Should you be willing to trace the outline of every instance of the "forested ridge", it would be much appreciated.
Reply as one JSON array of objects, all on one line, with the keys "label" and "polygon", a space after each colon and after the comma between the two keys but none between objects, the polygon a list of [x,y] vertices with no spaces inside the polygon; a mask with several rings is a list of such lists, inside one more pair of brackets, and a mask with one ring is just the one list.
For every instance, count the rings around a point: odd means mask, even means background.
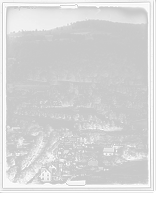
[{"label": "forested ridge", "polygon": [[67,81],[90,82],[94,79],[97,83],[105,79],[108,85],[123,83],[129,85],[147,85],[147,71],[148,67],[147,56],[147,25],[143,24],[139,25],[116,23],[106,21],[94,20],[89,20],[87,21],[79,22],[63,27],[47,31],[24,31],[16,33],[13,33],[7,36],[7,80],[23,79],[38,81],[49,81],[49,79],[54,79],[57,85],[57,81]]}]

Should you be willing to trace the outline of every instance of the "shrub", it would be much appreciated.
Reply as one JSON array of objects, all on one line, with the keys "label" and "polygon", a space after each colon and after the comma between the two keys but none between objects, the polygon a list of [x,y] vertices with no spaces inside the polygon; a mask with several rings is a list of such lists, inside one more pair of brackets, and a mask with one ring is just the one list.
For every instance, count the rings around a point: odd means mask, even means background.
[{"label": "shrub", "polygon": [[120,155],[116,155],[112,157],[111,160],[111,164],[114,165],[118,165],[123,163],[127,160]]},{"label": "shrub", "polygon": [[136,149],[131,147],[125,146],[122,151],[122,154],[121,154],[124,159],[129,160],[133,160],[138,158],[138,152],[135,150]]},{"label": "shrub", "polygon": [[138,151],[137,154],[137,158],[139,159],[146,158],[148,155],[148,153],[142,150],[140,151]]},{"label": "shrub", "polygon": [[85,175],[88,176],[92,175],[93,172],[91,171],[86,171]]},{"label": "shrub", "polygon": [[90,169],[91,170],[93,171],[98,169],[98,167],[96,166],[91,166]]}]

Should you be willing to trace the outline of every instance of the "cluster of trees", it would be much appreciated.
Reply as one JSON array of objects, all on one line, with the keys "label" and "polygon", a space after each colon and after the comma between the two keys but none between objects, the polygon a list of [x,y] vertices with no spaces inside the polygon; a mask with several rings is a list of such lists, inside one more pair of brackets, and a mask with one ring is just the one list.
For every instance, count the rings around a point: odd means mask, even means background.
[{"label": "cluster of trees", "polygon": [[128,99],[127,99],[125,103],[125,106],[128,108],[133,108],[137,110],[141,110],[139,109],[144,108],[145,105],[144,105],[143,101],[137,101],[133,102]]},{"label": "cluster of trees", "polygon": [[129,145],[125,145],[123,149],[121,154],[124,159],[128,160],[132,160],[141,159],[148,156],[148,153],[143,151],[144,150],[140,151],[136,151],[134,147],[130,147]]},{"label": "cluster of trees", "polygon": [[125,124],[129,126],[130,125],[130,121],[129,116],[128,114],[124,113],[121,111],[118,115],[117,120],[118,118],[118,121]]},{"label": "cluster of trees", "polygon": [[140,90],[136,89],[133,89],[129,90],[129,95],[134,99],[140,99],[140,98],[142,94],[142,92]]},{"label": "cluster of trees", "polygon": [[23,157],[21,164],[21,168],[19,172],[17,170],[17,166],[15,165],[11,165],[13,166],[9,168],[6,173],[8,179],[13,182],[16,183],[23,184],[27,184],[27,182],[33,178],[41,167],[47,162],[54,160],[57,158],[57,154],[59,141],[59,136],[58,132],[52,131],[48,142],[46,145],[43,145],[43,132],[40,132],[37,137],[34,144],[33,145],[26,156]]},{"label": "cluster of trees", "polygon": [[130,146],[130,144],[126,144],[123,148],[121,152],[116,155],[112,156],[111,158],[103,157],[103,162],[106,166],[110,166],[119,165],[125,162],[134,160],[145,159],[148,157],[148,153],[142,150],[143,151],[136,151],[134,147]]},{"label": "cluster of trees", "polygon": [[116,125],[114,121],[114,120],[109,121],[108,119],[107,122],[103,120],[99,119],[101,118],[96,117],[96,119],[93,119],[93,117],[91,118],[90,116],[90,119],[84,122],[83,123],[82,128],[85,129],[98,129],[106,131],[113,131],[119,129],[123,129],[120,127],[116,126]]},{"label": "cluster of trees", "polygon": [[123,94],[127,94],[127,90],[125,86],[121,84],[115,85],[112,84],[109,86],[108,87],[109,92],[113,92],[111,93],[115,92],[119,92]]},{"label": "cluster of trees", "polygon": [[79,94],[79,86],[74,84],[75,83],[69,82],[69,84],[66,90],[67,94],[74,93],[78,96]]},{"label": "cluster of trees", "polygon": [[37,136],[36,140],[34,142],[31,147],[29,151],[26,155],[22,157],[21,166],[21,170],[22,170],[30,165],[31,162],[37,157],[40,152],[41,148],[42,150],[43,143],[43,139],[44,135],[43,132],[40,132]]},{"label": "cluster of trees", "polygon": [[[127,26],[121,23],[122,29],[118,28],[116,23],[113,23],[101,21],[89,22],[81,22],[82,28],[93,32],[99,30],[101,26],[104,27],[104,24],[107,23],[106,27],[112,27],[114,34],[107,34],[91,36],[99,39],[85,40],[85,36],[72,34],[70,37],[79,38],[80,42],[62,42],[58,40],[50,42],[36,42],[38,43],[24,41],[20,41],[16,39],[7,39],[7,58],[16,58],[12,64],[8,62],[7,65],[7,77],[11,79],[23,79],[40,81],[47,81],[52,84],[57,84],[58,81],[64,81],[91,82],[94,77],[97,83],[106,78],[111,80],[111,84],[128,83],[131,85],[136,84],[143,85],[147,83],[147,50],[142,48],[143,44],[147,41],[146,34],[146,26],[139,25],[135,25],[131,25]],[[77,23],[73,26],[77,32],[79,32]],[[140,42],[134,42],[137,41],[144,37]],[[133,34],[134,29],[138,30]],[[62,33],[59,37],[63,38]],[[64,34],[68,34],[65,30]],[[57,34],[53,34],[58,38]],[[92,27],[91,23],[95,24]]]},{"label": "cluster of trees", "polygon": [[54,88],[54,85],[51,85],[49,88],[49,90],[46,86],[44,91],[45,97],[47,97],[52,96],[57,93],[58,95],[58,90],[55,86]]},{"label": "cluster of trees", "polygon": [[43,128],[44,127],[40,126],[38,122],[31,122],[33,121],[29,122],[28,123],[24,129],[23,128],[22,134],[25,135],[31,135],[35,136],[39,134],[39,132],[42,132]]}]

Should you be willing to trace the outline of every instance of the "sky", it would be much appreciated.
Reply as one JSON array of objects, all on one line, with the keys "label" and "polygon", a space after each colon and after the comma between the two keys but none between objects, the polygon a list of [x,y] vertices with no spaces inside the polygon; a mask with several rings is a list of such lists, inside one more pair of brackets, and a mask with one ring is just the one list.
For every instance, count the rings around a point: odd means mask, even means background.
[{"label": "sky", "polygon": [[144,8],[136,7],[137,8],[129,7],[98,7],[100,8],[94,7],[79,7],[76,9],[70,9],[66,8],[62,9],[57,7],[26,7],[21,7],[16,6],[12,7],[7,7],[7,34],[14,31],[16,32],[24,30],[49,30],[58,27],[64,26],[77,21],[81,21],[91,19],[95,19],[106,20],[114,22],[129,23],[136,24],[147,23],[147,12]]}]

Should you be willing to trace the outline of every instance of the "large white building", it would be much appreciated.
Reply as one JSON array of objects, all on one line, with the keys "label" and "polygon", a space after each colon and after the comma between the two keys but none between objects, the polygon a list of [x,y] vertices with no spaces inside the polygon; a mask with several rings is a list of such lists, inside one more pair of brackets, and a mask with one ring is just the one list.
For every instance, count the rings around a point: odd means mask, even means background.
[{"label": "large white building", "polygon": [[56,161],[51,163],[46,163],[46,166],[41,168],[41,171],[39,177],[40,181],[45,183],[46,182],[58,181],[61,176],[62,176],[63,172],[63,163],[59,162],[60,161]]},{"label": "large white building", "polygon": [[103,148],[103,155],[106,156],[114,156],[115,153],[119,153],[123,147],[124,146],[117,144],[119,145],[114,145],[114,143],[112,142],[107,142],[107,146]]}]

